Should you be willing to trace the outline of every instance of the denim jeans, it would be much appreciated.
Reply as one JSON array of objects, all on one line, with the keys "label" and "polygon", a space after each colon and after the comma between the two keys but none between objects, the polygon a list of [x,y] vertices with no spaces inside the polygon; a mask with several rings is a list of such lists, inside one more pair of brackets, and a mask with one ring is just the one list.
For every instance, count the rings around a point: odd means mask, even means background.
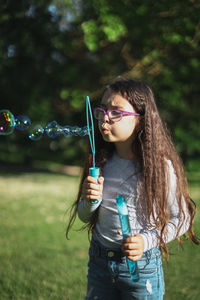
[{"label": "denim jeans", "polygon": [[135,281],[131,280],[127,264],[126,258],[120,250],[103,248],[100,244],[92,240],[89,251],[89,255],[90,257],[88,265],[88,279],[87,294],[85,300],[127,300],[131,299],[144,300],[162,300],[164,292],[164,284],[161,254],[160,248],[154,248],[144,253],[140,260],[137,261],[139,272],[139,280]]}]

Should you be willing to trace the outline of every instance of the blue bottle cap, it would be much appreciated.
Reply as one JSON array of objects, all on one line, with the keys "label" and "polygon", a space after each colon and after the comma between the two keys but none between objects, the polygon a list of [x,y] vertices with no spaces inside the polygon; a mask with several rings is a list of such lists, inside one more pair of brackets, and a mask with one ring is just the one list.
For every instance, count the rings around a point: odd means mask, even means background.
[{"label": "blue bottle cap", "polygon": [[89,174],[96,179],[100,178],[99,177],[100,172],[100,168],[96,167],[91,167],[93,168],[89,168]]},{"label": "blue bottle cap", "polygon": [[117,205],[119,205],[119,206],[124,204],[125,200],[123,196],[121,195],[117,195],[116,197]]},{"label": "blue bottle cap", "polygon": [[[98,180],[100,171],[101,170],[97,167],[92,167],[90,168],[89,169],[89,173],[91,176],[97,180]],[[100,200],[98,199],[94,199],[90,200],[91,205],[92,204],[95,204],[99,203]]]}]

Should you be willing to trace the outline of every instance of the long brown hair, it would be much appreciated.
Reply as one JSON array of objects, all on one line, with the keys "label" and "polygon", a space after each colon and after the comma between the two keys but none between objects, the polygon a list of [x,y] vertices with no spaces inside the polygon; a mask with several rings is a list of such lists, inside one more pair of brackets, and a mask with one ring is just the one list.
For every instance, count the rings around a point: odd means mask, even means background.
[{"label": "long brown hair", "polygon": [[[176,151],[169,133],[165,125],[162,121],[157,108],[152,90],[144,83],[140,81],[122,79],[118,80],[106,87],[105,92],[109,90],[114,94],[119,94],[130,102],[133,106],[137,113],[141,114],[136,132],[133,145],[133,153],[136,153],[142,168],[143,188],[142,192],[146,200],[146,219],[148,223],[155,227],[160,229],[160,242],[161,248],[167,255],[169,254],[165,239],[167,235],[166,228],[170,218],[168,208],[168,196],[170,189],[170,179],[169,168],[167,161],[171,161],[176,177],[176,191],[175,193],[179,209],[183,217],[177,229],[177,237],[184,222],[188,219],[189,223],[188,236],[195,244],[199,244],[198,238],[194,235],[193,224],[196,207],[195,203],[189,196],[187,179],[184,170],[183,164],[177,152]],[[97,127],[97,123],[95,120],[96,161],[96,165],[102,169],[107,160],[112,156],[114,149],[114,143],[109,143],[104,141]],[[77,210],[81,195],[83,181],[88,175],[88,169],[92,164],[92,157],[90,149],[89,150],[86,159],[77,199],[74,203],[71,209],[70,220],[67,228],[66,235],[68,237],[69,230],[73,224],[77,214]],[[91,232],[95,225],[98,214],[98,209],[92,216],[86,227]],[[183,198],[186,202],[183,208]],[[185,213],[185,205],[188,213]]]}]

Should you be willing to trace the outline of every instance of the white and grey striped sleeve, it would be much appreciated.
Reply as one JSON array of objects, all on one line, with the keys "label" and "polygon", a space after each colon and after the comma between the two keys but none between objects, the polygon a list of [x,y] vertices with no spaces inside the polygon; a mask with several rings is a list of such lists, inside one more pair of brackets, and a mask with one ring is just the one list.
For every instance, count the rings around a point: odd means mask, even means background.
[{"label": "white and grey striped sleeve", "polygon": [[88,203],[85,199],[81,199],[81,200],[78,206],[78,216],[81,221],[85,223],[87,223],[90,219],[91,216],[94,212],[99,206],[101,203],[102,199],[97,203],[96,204],[92,204]]}]

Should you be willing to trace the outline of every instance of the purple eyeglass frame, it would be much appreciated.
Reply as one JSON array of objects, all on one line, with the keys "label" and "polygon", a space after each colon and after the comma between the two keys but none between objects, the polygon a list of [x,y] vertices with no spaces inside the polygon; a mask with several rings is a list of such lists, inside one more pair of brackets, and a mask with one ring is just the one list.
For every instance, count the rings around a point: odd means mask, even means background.
[{"label": "purple eyeglass frame", "polygon": [[105,109],[101,107],[97,107],[93,109],[95,119],[99,120],[101,120],[95,117],[95,112],[96,110],[100,110],[104,112],[104,116],[107,115],[109,119],[109,120],[114,121],[113,119],[110,119],[109,114],[109,112],[114,111],[120,112],[121,116],[120,120],[116,121],[117,122],[121,120],[123,116],[127,115],[125,116],[131,115],[138,116],[141,114],[130,112],[124,111],[116,109],[105,110]]}]

